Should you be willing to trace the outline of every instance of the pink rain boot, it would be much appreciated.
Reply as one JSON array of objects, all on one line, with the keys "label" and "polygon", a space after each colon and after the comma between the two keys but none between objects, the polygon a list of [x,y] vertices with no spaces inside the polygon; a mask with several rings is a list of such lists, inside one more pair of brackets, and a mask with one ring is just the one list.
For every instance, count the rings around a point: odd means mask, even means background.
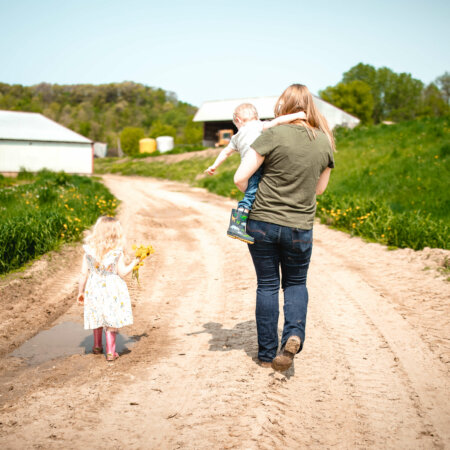
[{"label": "pink rain boot", "polygon": [[103,352],[102,339],[103,326],[93,330],[94,338],[94,345],[92,350],[94,355],[95,354],[102,354]]},{"label": "pink rain boot", "polygon": [[119,357],[118,353],[115,351],[116,337],[117,332],[107,330],[106,332],[105,330],[106,342],[106,360],[109,361],[113,361]]}]

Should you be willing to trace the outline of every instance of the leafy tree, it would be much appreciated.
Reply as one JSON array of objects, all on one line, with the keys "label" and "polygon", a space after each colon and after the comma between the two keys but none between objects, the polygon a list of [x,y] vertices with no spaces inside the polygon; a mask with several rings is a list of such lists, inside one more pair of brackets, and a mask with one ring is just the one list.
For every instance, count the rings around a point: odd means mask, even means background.
[{"label": "leafy tree", "polygon": [[324,90],[319,92],[320,96],[325,100],[353,115],[359,118],[363,124],[367,124],[372,123],[372,114],[374,106],[374,100],[371,88],[366,82],[357,80],[346,82],[342,82],[333,87],[328,87]]},{"label": "leafy tree", "polygon": [[183,132],[182,141],[187,144],[198,144],[202,142],[203,134],[203,128],[202,124],[189,121],[185,127]]},{"label": "leafy tree", "polygon": [[139,140],[145,137],[145,133],[143,129],[138,127],[125,127],[122,131],[120,135],[121,146],[124,153],[128,155],[133,155],[139,153]]},{"label": "leafy tree", "polygon": [[89,135],[91,130],[91,126],[90,122],[80,122],[78,126],[78,131],[81,135],[85,136]]},{"label": "leafy tree", "polygon": [[[374,102],[372,113],[373,122],[378,123],[386,119],[397,121],[413,119],[422,115],[426,109],[424,109],[424,97],[430,100],[431,90],[427,95],[424,91],[424,84],[419,80],[413,78],[409,73],[397,73],[386,67],[376,68],[367,64],[359,63],[343,74],[343,78],[342,82],[347,83],[358,80],[363,82],[370,86]],[[450,76],[446,78],[446,73],[439,79],[444,93],[446,85],[449,90]],[[427,111],[442,111],[442,108],[437,108],[435,100],[435,105]]]},{"label": "leafy tree", "polygon": [[449,72],[445,72],[445,73],[436,79],[436,84],[440,90],[443,98],[446,103],[449,104],[450,102],[450,74]]},{"label": "leafy tree", "polygon": [[165,124],[160,120],[155,120],[152,124],[149,131],[149,136],[152,138],[156,138],[160,136],[171,136],[175,138],[176,136],[176,129],[174,126]]},{"label": "leafy tree", "polygon": [[442,95],[441,91],[434,83],[430,83],[423,91],[422,108],[422,115],[429,117],[440,117],[444,115],[449,113],[450,108],[448,103],[444,99]]},{"label": "leafy tree", "polygon": [[[99,85],[55,85],[47,83],[43,83],[33,86],[11,85],[4,83],[0,83],[0,109],[11,110],[41,112],[48,117],[80,133],[93,140],[107,142],[111,148],[117,147],[117,139],[121,131],[127,127],[136,127],[147,131],[156,122],[153,132],[158,135],[164,134],[174,136],[180,144],[185,143],[185,129],[192,124],[192,118],[196,111],[195,107],[186,103],[179,101],[174,93],[132,82],[124,82]],[[188,132],[188,138],[192,139]]]},{"label": "leafy tree", "polygon": [[384,106],[386,118],[396,121],[409,120],[413,119],[419,114],[421,106],[421,96],[423,88],[423,83],[419,80],[412,78],[411,74],[403,73],[397,74],[393,73],[390,80],[390,83],[384,86]]}]

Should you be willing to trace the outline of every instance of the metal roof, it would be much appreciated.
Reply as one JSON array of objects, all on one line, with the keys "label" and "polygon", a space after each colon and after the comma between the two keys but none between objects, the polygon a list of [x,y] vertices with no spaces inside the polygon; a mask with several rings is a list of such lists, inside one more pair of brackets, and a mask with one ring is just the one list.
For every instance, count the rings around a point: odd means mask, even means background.
[{"label": "metal roof", "polygon": [[[207,101],[202,104],[196,114],[193,120],[197,122],[230,121],[232,120],[234,109],[239,105],[243,103],[250,103],[255,106],[261,119],[269,119],[274,117],[274,107],[279,97],[267,97],[245,98],[215,101]],[[337,125],[344,125],[352,128],[359,124],[360,120],[352,115],[317,97],[313,96],[315,104],[319,110],[327,119],[332,129]]]},{"label": "metal roof", "polygon": [[85,143],[93,143],[89,139],[69,129],[38,113],[21,112],[11,111],[0,111],[0,140],[38,141],[45,142]]}]

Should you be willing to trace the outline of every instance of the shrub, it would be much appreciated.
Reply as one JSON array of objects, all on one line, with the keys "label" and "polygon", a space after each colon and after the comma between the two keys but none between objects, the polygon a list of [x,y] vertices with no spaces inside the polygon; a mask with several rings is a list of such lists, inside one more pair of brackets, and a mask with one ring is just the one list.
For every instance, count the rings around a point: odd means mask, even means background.
[{"label": "shrub", "polygon": [[123,152],[128,155],[133,155],[139,153],[139,140],[145,137],[144,129],[137,127],[125,127],[122,131],[120,135],[120,139]]},{"label": "shrub", "polygon": [[32,183],[0,188],[0,202],[1,206],[0,225],[0,273],[5,273],[18,268],[27,262],[49,251],[58,247],[61,243],[75,241],[81,238],[83,230],[92,225],[100,214],[114,214],[118,202],[102,184],[87,177],[42,171],[33,178]]}]

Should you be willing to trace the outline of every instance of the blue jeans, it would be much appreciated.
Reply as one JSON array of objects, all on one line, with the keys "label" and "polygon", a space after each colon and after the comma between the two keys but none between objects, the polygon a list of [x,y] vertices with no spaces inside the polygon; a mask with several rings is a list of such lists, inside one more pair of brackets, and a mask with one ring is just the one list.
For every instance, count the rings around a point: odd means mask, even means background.
[{"label": "blue jeans", "polygon": [[300,351],[304,343],[308,298],[308,292],[306,286],[307,274],[312,251],[312,230],[305,230],[249,219],[247,223],[247,232],[256,242],[248,247],[255,267],[257,278],[256,319],[258,339],[258,358],[263,361],[272,361],[276,355],[278,347],[278,331],[280,272],[281,267],[281,285],[284,292],[284,314],[285,318],[281,342],[282,348],[290,336],[295,335],[300,337],[301,341]]},{"label": "blue jeans", "polygon": [[245,192],[244,196],[242,200],[238,202],[238,208],[243,208],[251,210],[253,205],[258,187],[262,174],[262,166],[248,179],[248,186]]}]

